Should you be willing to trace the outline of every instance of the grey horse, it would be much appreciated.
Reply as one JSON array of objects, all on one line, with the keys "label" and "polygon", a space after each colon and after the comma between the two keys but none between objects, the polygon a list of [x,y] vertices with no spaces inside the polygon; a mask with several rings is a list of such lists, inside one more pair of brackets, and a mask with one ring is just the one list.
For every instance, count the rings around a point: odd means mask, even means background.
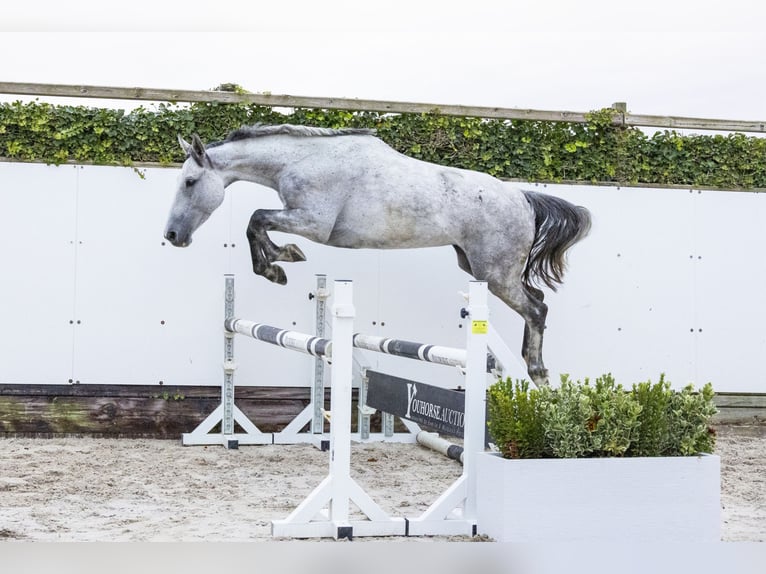
[{"label": "grey horse", "polygon": [[542,343],[547,311],[541,284],[553,289],[562,282],[566,251],[589,232],[591,220],[588,210],[556,197],[514,189],[488,174],[429,163],[402,155],[375,136],[375,131],[363,129],[332,129],[287,125],[256,125],[235,130],[224,140],[206,145],[194,134],[191,143],[178,139],[187,156],[180,173],[177,190],[166,227],[165,238],[175,246],[184,247],[191,243],[193,234],[223,201],[226,187],[242,179],[275,189],[285,209],[258,209],[252,214],[247,230],[254,272],[276,283],[286,284],[285,271],[274,262],[297,262],[306,258],[296,244],[275,245],[268,236],[269,230],[299,235],[318,243],[336,247],[385,249],[454,246],[459,267],[478,280],[487,281],[489,290],[525,319],[522,353],[531,379],[537,386],[548,384],[548,375],[542,359]]}]

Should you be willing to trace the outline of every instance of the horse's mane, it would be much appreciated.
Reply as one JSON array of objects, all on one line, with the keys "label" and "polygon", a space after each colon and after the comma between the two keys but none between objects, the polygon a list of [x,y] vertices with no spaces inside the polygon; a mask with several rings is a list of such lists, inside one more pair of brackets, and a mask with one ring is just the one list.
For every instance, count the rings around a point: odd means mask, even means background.
[{"label": "horse's mane", "polygon": [[286,124],[274,125],[266,125],[258,123],[250,126],[245,126],[235,130],[228,134],[225,140],[211,144],[207,147],[213,147],[229,142],[272,135],[315,136],[371,135],[376,133],[374,129],[360,128],[344,128],[336,129],[306,126]]}]

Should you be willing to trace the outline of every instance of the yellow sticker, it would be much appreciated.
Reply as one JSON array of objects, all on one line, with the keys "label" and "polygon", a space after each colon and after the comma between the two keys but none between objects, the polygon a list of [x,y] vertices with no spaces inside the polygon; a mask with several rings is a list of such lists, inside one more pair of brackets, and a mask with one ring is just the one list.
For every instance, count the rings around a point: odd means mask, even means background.
[{"label": "yellow sticker", "polygon": [[472,334],[488,334],[488,321],[474,320],[472,323]]}]

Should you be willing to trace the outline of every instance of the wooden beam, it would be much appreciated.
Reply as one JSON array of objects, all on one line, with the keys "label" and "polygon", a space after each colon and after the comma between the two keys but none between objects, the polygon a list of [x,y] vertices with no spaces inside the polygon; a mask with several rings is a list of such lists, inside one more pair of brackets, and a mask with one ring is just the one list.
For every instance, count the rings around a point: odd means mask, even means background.
[{"label": "wooden beam", "polygon": [[[90,384],[74,385],[0,384],[0,437],[17,436],[46,437],[70,435],[121,438],[141,438],[180,439],[182,434],[192,430],[221,404],[221,386],[113,385]],[[239,385],[235,391],[235,402],[239,409],[264,432],[278,432],[287,426],[310,403],[311,391],[309,387],[251,387]],[[379,412],[371,422],[376,429],[382,424]],[[329,409],[330,389],[325,390],[325,407]],[[356,409],[358,390],[353,389],[353,409]]]},{"label": "wooden beam", "polygon": [[717,407],[737,408],[755,408],[766,409],[766,394],[758,393],[735,393],[716,393],[714,400]]},{"label": "wooden beam", "polygon": [[[510,120],[558,121],[580,123],[586,123],[588,112],[546,110],[388,101],[381,100],[277,95],[266,93],[242,93],[208,90],[180,90],[134,87],[117,87],[82,85],[0,82],[0,93],[16,95],[150,101],[177,102],[208,102],[253,104],[271,107],[333,109],[387,113],[436,113],[449,116]],[[766,133],[766,121],[748,121],[636,114],[628,113],[626,104],[621,102],[616,105],[615,123],[624,126]]]},{"label": "wooden beam", "polygon": [[716,424],[761,424],[766,423],[766,394],[754,393],[717,393],[713,399],[719,411],[713,419]]},{"label": "wooden beam", "polygon": [[369,111],[385,113],[436,113],[444,115],[504,119],[586,122],[586,112],[554,111],[493,107],[452,105],[360,99],[274,95],[267,93],[241,93],[209,90],[203,91],[159,89],[135,87],[131,88],[102,86],[0,82],[0,93],[19,95],[153,101],[186,102],[207,102],[253,104],[272,107],[338,109],[354,111]]},{"label": "wooden beam", "polygon": [[[0,389],[0,436],[46,436],[67,434],[126,437],[180,438],[182,433],[191,431],[220,404],[220,386],[114,385],[65,385],[1,384]],[[310,401],[309,388],[263,387],[240,387],[236,389],[236,401],[239,408],[265,432],[274,432],[286,426]]]},{"label": "wooden beam", "polygon": [[701,130],[766,133],[766,121],[746,121],[711,119],[650,115],[643,115],[627,113],[624,116],[624,125],[640,127],[656,127],[676,130],[680,129]]}]

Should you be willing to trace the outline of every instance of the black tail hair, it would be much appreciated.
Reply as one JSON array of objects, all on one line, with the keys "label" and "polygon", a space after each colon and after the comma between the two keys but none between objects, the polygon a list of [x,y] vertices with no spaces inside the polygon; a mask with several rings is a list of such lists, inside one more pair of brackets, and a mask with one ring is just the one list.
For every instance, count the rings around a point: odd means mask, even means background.
[{"label": "black tail hair", "polygon": [[561,198],[530,191],[522,191],[535,213],[535,235],[523,274],[524,285],[528,288],[532,288],[534,283],[541,281],[555,291],[557,284],[561,284],[566,267],[566,253],[569,248],[587,235],[591,226],[590,212],[584,207],[576,206]]}]

